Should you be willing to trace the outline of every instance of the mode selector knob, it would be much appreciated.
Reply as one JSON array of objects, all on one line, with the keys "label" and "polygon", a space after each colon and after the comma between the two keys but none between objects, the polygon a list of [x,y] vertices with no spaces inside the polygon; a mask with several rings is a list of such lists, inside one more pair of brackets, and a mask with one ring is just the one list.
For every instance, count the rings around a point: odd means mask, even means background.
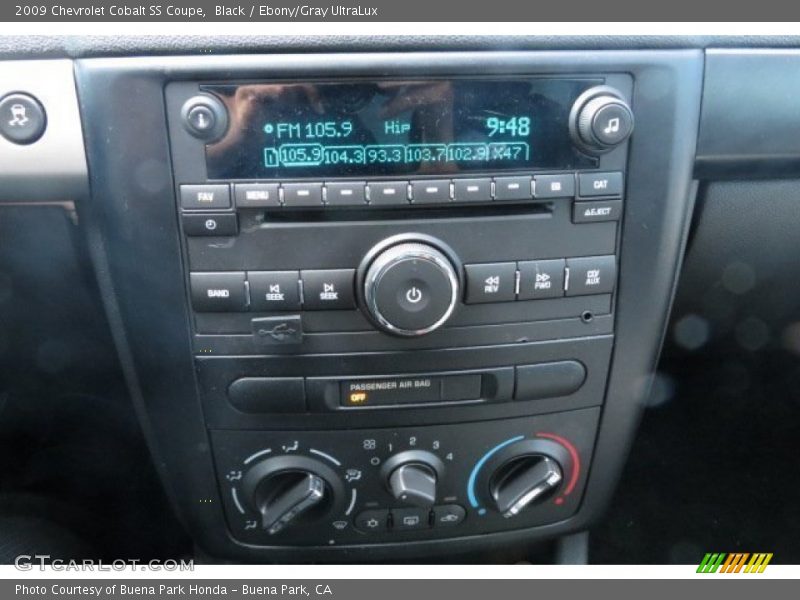
[{"label": "mode selector knob", "polygon": [[627,140],[634,128],[634,118],[630,107],[620,92],[608,86],[598,86],[587,91],[578,98],[573,106],[571,122],[571,128],[574,140],[583,150],[596,154],[606,152],[618,146]]},{"label": "mode selector knob", "polygon": [[270,458],[255,464],[244,476],[242,488],[245,500],[249,506],[260,514],[262,529],[272,536],[291,526],[312,523],[335,511],[337,506],[342,504],[344,492],[340,479],[330,467],[314,459],[293,455],[287,455]]},{"label": "mode selector knob", "polygon": [[454,312],[459,294],[459,279],[452,253],[445,251],[443,243],[422,237],[404,238],[387,240],[372,250],[365,259],[360,270],[360,289],[368,315],[375,325],[386,332],[407,337],[424,335],[442,326]]}]

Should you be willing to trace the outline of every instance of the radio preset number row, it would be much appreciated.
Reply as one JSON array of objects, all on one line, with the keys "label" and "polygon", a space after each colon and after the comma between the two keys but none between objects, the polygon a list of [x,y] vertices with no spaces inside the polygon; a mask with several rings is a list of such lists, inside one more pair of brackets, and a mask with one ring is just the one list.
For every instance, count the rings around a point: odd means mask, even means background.
[{"label": "radio preset number row", "polygon": [[577,196],[591,198],[604,196],[619,197],[623,190],[622,172],[571,173],[454,179],[432,179],[401,181],[353,181],[258,183],[233,183],[233,197],[230,183],[180,185],[181,207],[185,210],[220,210],[232,208],[234,199],[237,208],[307,208],[373,206],[382,207],[504,201],[518,201],[575,197],[577,176]]}]

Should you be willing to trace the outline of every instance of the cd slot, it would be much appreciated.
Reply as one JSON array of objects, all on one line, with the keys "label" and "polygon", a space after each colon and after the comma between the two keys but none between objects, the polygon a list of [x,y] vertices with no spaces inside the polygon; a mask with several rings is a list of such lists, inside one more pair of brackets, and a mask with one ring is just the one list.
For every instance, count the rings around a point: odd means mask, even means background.
[{"label": "cd slot", "polygon": [[308,222],[395,220],[428,219],[465,217],[463,218],[527,215],[551,216],[555,207],[553,202],[517,202],[505,204],[495,203],[488,205],[462,205],[454,204],[443,207],[414,206],[393,208],[365,208],[359,207],[338,209],[334,211],[324,208],[287,209],[285,208],[276,210],[238,209],[243,213],[249,213],[266,223],[277,223],[303,221]]}]

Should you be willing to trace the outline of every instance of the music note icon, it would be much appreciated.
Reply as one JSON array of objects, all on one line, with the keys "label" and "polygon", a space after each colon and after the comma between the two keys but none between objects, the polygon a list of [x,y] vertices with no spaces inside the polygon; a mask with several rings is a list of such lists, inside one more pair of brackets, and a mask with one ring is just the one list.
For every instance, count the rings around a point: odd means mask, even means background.
[{"label": "music note icon", "polygon": [[607,127],[602,131],[607,135],[611,134],[618,133],[620,129],[620,118],[613,118],[608,120]]}]

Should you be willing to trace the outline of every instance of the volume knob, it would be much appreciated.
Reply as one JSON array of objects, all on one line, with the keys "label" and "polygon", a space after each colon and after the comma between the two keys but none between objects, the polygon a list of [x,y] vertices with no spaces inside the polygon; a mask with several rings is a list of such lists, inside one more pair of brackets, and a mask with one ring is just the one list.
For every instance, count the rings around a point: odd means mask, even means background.
[{"label": "volume knob", "polygon": [[375,325],[387,333],[409,337],[427,334],[442,326],[449,318],[455,309],[459,293],[459,278],[452,260],[440,249],[427,241],[411,240],[394,244],[387,240],[371,252],[362,264],[364,302],[368,315]]}]

